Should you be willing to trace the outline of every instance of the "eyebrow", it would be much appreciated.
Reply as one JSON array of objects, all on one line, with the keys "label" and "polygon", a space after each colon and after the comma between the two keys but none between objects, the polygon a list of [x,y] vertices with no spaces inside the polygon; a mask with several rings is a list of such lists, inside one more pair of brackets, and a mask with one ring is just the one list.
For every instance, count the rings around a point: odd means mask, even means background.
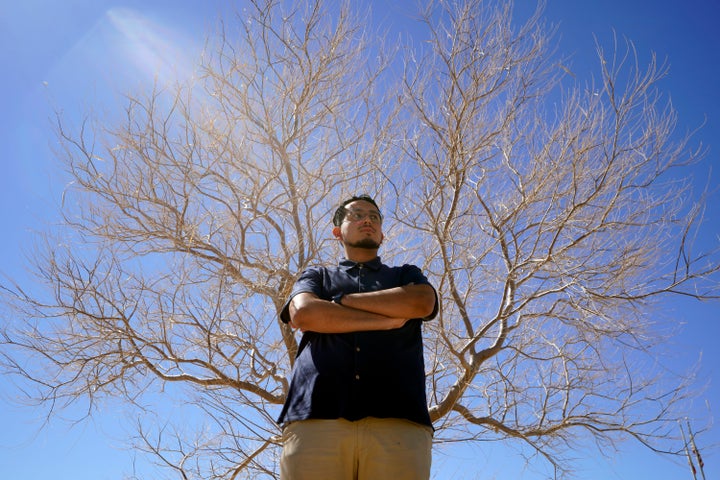
[{"label": "eyebrow", "polygon": [[370,213],[374,213],[380,215],[381,215],[380,211],[375,209],[371,209],[353,208],[346,208],[345,210],[348,212]]}]

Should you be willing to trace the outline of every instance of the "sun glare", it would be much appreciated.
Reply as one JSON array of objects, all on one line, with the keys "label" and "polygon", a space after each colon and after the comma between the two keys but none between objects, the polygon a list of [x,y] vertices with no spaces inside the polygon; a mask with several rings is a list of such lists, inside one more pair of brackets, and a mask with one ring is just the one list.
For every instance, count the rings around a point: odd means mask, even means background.
[{"label": "sun glare", "polygon": [[134,67],[143,74],[145,81],[157,81],[160,87],[186,81],[193,73],[194,64],[192,55],[197,50],[190,41],[176,30],[155,22],[136,11],[125,8],[114,8],[107,11],[106,17],[116,32],[120,34],[119,43],[115,47],[119,49],[125,59],[131,61]]}]

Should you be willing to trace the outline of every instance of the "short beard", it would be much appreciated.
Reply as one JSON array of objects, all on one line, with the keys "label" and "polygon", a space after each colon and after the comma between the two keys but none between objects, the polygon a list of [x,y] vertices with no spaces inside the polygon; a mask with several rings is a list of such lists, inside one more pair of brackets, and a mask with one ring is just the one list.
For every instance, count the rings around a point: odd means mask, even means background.
[{"label": "short beard", "polygon": [[370,238],[366,238],[353,243],[346,243],[346,245],[355,248],[365,249],[372,250],[376,250],[380,248],[380,243]]}]

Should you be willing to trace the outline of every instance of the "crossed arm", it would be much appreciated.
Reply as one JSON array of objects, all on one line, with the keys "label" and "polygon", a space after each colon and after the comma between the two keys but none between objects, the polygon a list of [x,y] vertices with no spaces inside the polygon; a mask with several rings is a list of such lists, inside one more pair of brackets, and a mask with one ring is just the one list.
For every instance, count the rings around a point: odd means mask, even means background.
[{"label": "crossed arm", "polygon": [[428,285],[410,285],[377,291],[347,294],[342,297],[342,305],[323,300],[310,293],[300,293],[293,298],[289,306],[290,324],[304,331],[312,331],[320,333],[341,333],[376,330],[388,330],[402,327],[407,320],[414,318],[425,318],[433,312],[436,300],[434,289]]}]

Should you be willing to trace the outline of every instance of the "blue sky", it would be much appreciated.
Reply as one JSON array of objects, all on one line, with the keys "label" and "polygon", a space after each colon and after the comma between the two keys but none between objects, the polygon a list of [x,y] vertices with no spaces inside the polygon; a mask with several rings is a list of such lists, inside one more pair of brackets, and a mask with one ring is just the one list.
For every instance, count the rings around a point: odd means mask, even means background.
[{"label": "blue sky", "polygon": [[[214,27],[222,1],[177,0],[63,0],[0,0],[0,139],[3,154],[0,163],[0,220],[4,229],[0,241],[0,273],[15,278],[24,278],[23,259],[36,232],[54,221],[65,180],[51,150],[54,142],[51,123],[53,109],[61,110],[70,118],[91,109],[112,114],[119,94],[157,76],[162,80],[188,72],[206,34]],[[571,69],[582,77],[595,65],[593,32],[606,44],[614,31],[634,41],[642,59],[648,60],[650,50],[670,63],[670,75],[659,86],[671,96],[679,115],[679,130],[693,129],[705,123],[695,138],[710,148],[706,163],[696,170],[698,189],[708,181],[716,189],[720,184],[720,35],[715,28],[720,20],[720,4],[715,0],[547,0],[546,20],[559,24],[560,51],[572,56]],[[100,418],[71,427],[64,423],[53,423],[41,430],[43,419],[36,410],[18,407],[11,401],[17,394],[11,383],[0,381],[0,477],[10,479],[100,480],[121,478],[132,470],[133,454],[121,449],[124,427],[121,406],[109,404]],[[720,378],[714,369],[720,364],[720,350],[715,346],[720,334],[720,304],[673,302],[666,306],[685,327],[675,340],[676,356],[670,363],[680,371],[702,358],[701,377],[708,383],[705,398],[716,413],[720,402]],[[522,469],[522,459],[510,456],[501,446],[489,446],[438,451],[435,456],[437,478],[517,478],[536,480],[547,478],[541,472]],[[583,457],[587,453],[578,450],[580,479],[651,478],[661,480],[692,478],[682,458],[672,463],[629,443],[611,459]],[[705,454],[707,478],[720,478],[720,457],[706,446],[720,443],[720,430],[716,427],[698,439]],[[708,210],[702,242],[717,242],[720,231],[720,202],[717,197]],[[378,0],[375,7],[393,17],[408,10],[398,1],[388,6]],[[517,8],[529,10],[531,1],[516,0]]]}]

